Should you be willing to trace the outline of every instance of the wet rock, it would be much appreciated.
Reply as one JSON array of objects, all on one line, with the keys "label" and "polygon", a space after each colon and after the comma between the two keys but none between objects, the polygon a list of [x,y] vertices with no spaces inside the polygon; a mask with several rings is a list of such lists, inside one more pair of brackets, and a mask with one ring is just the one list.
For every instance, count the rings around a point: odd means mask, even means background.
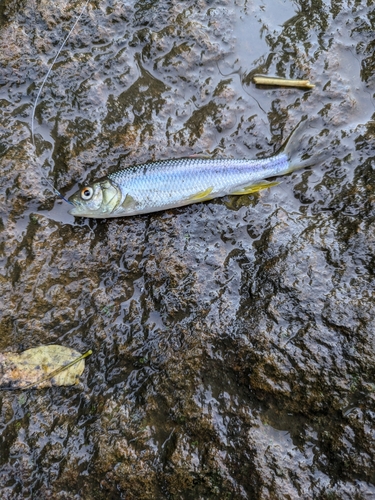
[{"label": "wet rock", "polygon": [[[271,3],[181,2],[91,3],[58,59],[36,106],[34,148],[31,136],[31,117],[35,99],[48,67],[83,3],[8,3],[0,11],[1,66],[0,211],[1,352],[57,342],[81,351],[94,350],[80,387],[0,394],[0,486],[3,499],[212,498],[368,498],[374,496],[374,243],[374,95],[372,87],[374,7],[350,3],[320,4]],[[309,120],[314,147],[330,151],[321,163],[282,179],[279,185],[254,195],[228,198],[145,216],[107,220],[72,220],[63,201],[54,202],[45,176],[66,195],[77,183],[136,162],[202,152],[219,156],[241,157],[273,154],[305,114]],[[256,72],[313,80],[317,88],[305,93],[295,89],[257,89],[250,80]]]}]

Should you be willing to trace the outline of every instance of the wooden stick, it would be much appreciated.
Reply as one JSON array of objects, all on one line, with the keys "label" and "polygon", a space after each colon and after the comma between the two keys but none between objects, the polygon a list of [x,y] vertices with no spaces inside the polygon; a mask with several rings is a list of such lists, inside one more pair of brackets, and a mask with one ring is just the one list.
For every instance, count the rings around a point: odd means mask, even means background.
[{"label": "wooden stick", "polygon": [[283,86],[296,87],[306,89],[311,89],[315,88],[315,85],[310,83],[310,81],[308,80],[287,79],[276,77],[272,77],[264,75],[255,75],[253,78],[254,83],[258,85],[270,85]]}]

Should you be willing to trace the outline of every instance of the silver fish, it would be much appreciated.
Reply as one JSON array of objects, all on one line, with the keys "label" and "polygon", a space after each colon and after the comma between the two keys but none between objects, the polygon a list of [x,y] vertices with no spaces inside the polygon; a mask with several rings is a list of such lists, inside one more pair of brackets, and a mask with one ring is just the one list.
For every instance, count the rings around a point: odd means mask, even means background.
[{"label": "silver fish", "polygon": [[107,218],[129,216],[154,212],[209,200],[227,195],[241,195],[251,193],[279,183],[265,180],[267,178],[288,174],[296,169],[312,164],[289,146],[293,143],[298,150],[299,142],[294,132],[280,153],[269,158],[252,160],[244,159],[216,159],[184,158],[153,162],[132,166],[110,174],[84,187],[72,195],[68,200],[75,206],[68,212],[76,217]]}]

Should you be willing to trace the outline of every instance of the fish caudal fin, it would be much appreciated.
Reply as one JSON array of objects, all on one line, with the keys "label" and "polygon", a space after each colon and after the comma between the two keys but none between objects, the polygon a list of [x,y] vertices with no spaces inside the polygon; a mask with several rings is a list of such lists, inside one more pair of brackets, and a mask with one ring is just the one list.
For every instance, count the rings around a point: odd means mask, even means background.
[{"label": "fish caudal fin", "polygon": [[291,173],[295,170],[315,165],[324,161],[328,157],[329,153],[327,148],[319,150],[318,141],[317,127],[314,127],[314,120],[301,120],[292,132],[284,144],[279,152],[287,155],[289,160],[289,168],[287,173]]}]

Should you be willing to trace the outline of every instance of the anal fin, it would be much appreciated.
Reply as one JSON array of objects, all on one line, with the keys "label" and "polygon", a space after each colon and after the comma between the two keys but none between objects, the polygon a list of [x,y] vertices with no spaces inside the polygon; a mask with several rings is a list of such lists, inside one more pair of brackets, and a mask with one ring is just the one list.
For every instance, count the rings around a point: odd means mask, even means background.
[{"label": "anal fin", "polygon": [[247,186],[245,186],[241,189],[230,193],[232,195],[239,195],[250,194],[258,191],[264,189],[274,186],[278,185],[280,183],[276,181],[271,182],[264,180],[262,180],[258,182]]}]

